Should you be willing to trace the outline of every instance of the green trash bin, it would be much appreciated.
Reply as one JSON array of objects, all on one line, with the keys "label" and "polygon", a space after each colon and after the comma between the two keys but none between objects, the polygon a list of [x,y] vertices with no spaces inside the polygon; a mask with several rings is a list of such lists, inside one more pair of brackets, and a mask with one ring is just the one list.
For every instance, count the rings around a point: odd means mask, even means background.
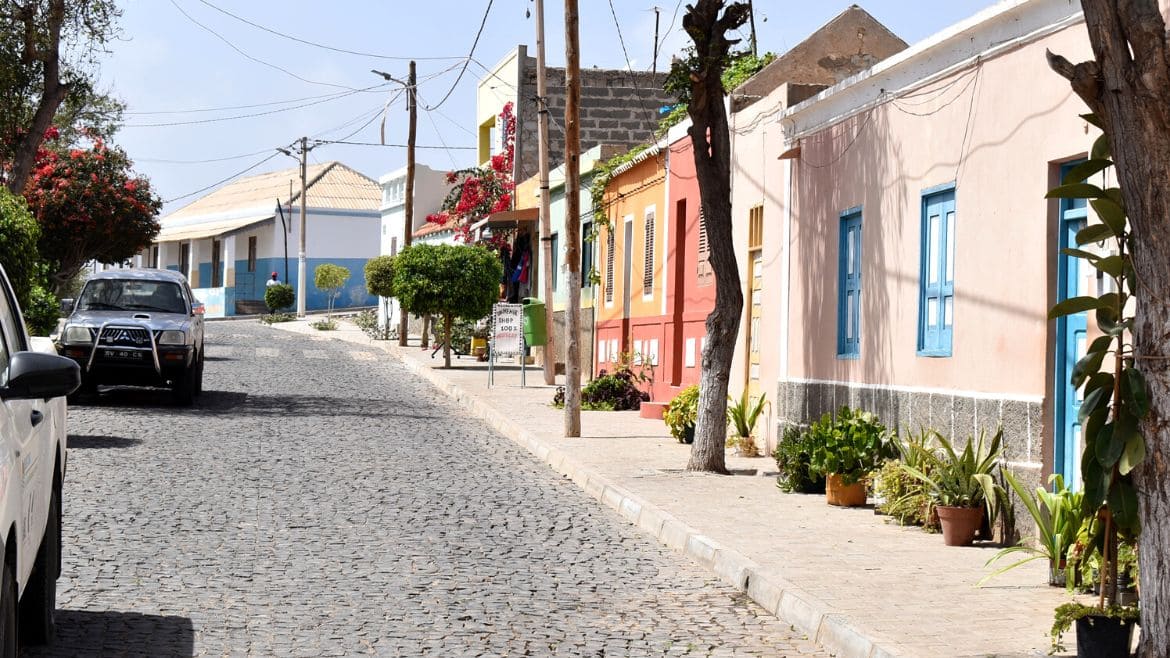
[{"label": "green trash bin", "polygon": [[545,304],[537,298],[528,297],[523,299],[523,333],[526,345],[531,346],[542,346],[546,344],[545,315]]}]

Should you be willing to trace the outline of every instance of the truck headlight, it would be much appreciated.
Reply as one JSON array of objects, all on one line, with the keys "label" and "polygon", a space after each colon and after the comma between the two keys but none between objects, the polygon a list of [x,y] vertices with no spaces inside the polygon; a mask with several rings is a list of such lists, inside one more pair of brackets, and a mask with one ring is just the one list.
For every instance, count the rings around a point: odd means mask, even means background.
[{"label": "truck headlight", "polygon": [[182,345],[186,343],[186,337],[184,332],[180,330],[167,330],[161,332],[156,343],[162,345]]},{"label": "truck headlight", "polygon": [[92,336],[88,327],[73,325],[65,327],[62,337],[62,342],[68,344],[92,344]]}]

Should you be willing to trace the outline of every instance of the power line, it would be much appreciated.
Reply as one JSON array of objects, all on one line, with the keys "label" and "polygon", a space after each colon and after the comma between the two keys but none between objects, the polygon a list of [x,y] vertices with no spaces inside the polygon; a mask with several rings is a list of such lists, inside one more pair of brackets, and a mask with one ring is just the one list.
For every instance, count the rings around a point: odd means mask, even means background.
[{"label": "power line", "polygon": [[400,56],[394,56],[344,49],[315,42],[284,33],[254,22],[224,9],[205,0],[198,0],[203,4],[238,21],[274,35],[303,44],[322,49],[340,53],[386,60],[456,60],[465,58],[457,56],[414,57]]},{"label": "power line", "polygon": [[[351,92],[340,91],[326,94],[276,101],[230,106],[177,110],[131,111],[123,112],[128,116],[162,115],[177,114],[187,114],[257,108],[294,103],[333,97],[340,97]],[[386,85],[377,85],[360,90],[364,92],[378,89]]]},{"label": "power line", "polygon": [[340,88],[355,91],[354,87],[332,83],[310,80],[279,66],[253,56],[241,49],[225,37],[209,27],[198,21],[189,14],[174,0],[170,0],[172,5],[191,22],[222,41],[242,56],[252,61],[282,72],[296,79],[310,84]]},{"label": "power line", "polygon": [[222,162],[246,158],[270,152],[268,148],[263,150],[249,153],[223,157],[199,160],[182,160],[149,158],[135,158],[135,162],[142,162],[168,164],[204,164]]},{"label": "power line", "polygon": [[218,181],[202,188],[164,201],[167,204],[204,192],[236,178],[260,166],[280,154],[279,152],[273,152],[272,154],[244,169]]},{"label": "power line", "polygon": [[[395,148],[407,148],[408,146],[404,144],[385,144],[377,142],[361,142],[347,141],[343,139],[341,140],[314,140],[318,144],[335,144],[359,146],[369,146]],[[438,146],[416,145],[415,149],[442,150],[476,150],[477,147],[469,146]]]},{"label": "power line", "polygon": [[247,114],[186,121],[133,124],[125,124],[121,127],[128,128],[164,127],[187,125],[197,125],[265,116],[271,115],[317,105],[350,96],[363,90],[356,90],[351,92],[345,92],[322,99],[293,106],[266,111]]},{"label": "power line", "polygon": [[[436,135],[441,143],[444,147],[454,169],[458,169],[458,165],[450,148],[448,148],[441,132],[434,119],[433,112],[426,112],[426,116],[431,123]],[[415,98],[416,102],[420,99],[416,94]]]},{"label": "power line", "polygon": [[455,81],[440,101],[434,107],[424,107],[425,110],[429,111],[440,108],[448,99],[452,94],[464,75],[473,56],[487,21],[494,0],[489,0],[483,16],[480,26],[467,57],[464,61],[460,72]]}]

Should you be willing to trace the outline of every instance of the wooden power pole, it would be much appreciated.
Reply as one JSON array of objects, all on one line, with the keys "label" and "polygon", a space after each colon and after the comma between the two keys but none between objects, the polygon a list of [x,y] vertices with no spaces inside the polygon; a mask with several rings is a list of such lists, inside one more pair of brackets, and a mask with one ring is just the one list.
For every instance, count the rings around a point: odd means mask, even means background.
[{"label": "wooden power pole", "polygon": [[[409,63],[408,76],[405,82],[381,71],[375,70],[370,71],[388,80],[403,85],[407,94],[408,124],[406,159],[406,178],[404,188],[404,227],[403,246],[409,246],[412,242],[414,215],[415,150],[417,121],[416,62],[412,59]],[[399,303],[399,346],[406,346],[408,341],[408,315]],[[427,346],[427,336],[426,327],[424,322],[423,335],[423,347]]]},{"label": "wooden power pole", "polygon": [[[415,150],[417,118],[416,72],[416,61],[410,60],[407,83],[408,127],[406,158],[406,176],[404,196],[404,247],[410,245],[412,240],[414,217]],[[406,346],[408,342],[408,314],[399,303],[399,346]],[[426,344],[424,326],[424,345]]]},{"label": "wooden power pole", "polygon": [[553,309],[553,261],[550,214],[549,157],[549,124],[545,59],[544,16],[543,0],[535,0],[537,89],[540,193],[540,213],[539,224],[541,251],[541,281],[545,305],[545,327],[546,343],[543,349],[544,355],[543,370],[545,385],[555,384],[556,364],[556,341],[554,334]]},{"label": "wooden power pole", "polygon": [[566,203],[565,234],[568,297],[566,312],[565,437],[579,437],[581,433],[581,375],[580,352],[578,344],[580,332],[580,302],[581,280],[579,249],[580,237],[580,169],[579,114],[580,92],[579,31],[578,0],[565,0],[566,62],[566,102],[564,128],[565,142],[565,197]]}]

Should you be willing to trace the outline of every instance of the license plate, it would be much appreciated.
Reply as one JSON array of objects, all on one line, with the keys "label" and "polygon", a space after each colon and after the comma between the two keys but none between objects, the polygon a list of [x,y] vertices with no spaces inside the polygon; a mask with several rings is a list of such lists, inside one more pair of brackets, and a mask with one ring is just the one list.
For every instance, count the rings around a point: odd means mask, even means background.
[{"label": "license plate", "polygon": [[104,349],[102,354],[104,358],[130,360],[142,360],[144,353],[139,351],[126,350]]}]

